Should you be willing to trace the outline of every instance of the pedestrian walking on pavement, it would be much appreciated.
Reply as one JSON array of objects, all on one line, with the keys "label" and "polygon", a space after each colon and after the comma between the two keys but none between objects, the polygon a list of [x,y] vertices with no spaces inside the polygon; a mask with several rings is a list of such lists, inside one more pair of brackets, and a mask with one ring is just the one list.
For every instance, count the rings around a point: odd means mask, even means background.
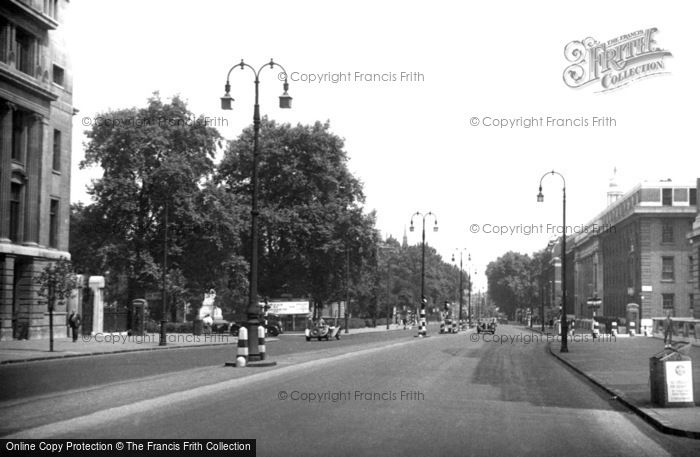
[{"label": "pedestrian walking on pavement", "polygon": [[73,342],[76,342],[78,338],[78,330],[80,326],[81,320],[80,315],[74,310],[72,310],[69,319],[69,325],[72,330],[72,338]]},{"label": "pedestrian walking on pavement", "polygon": [[664,342],[665,346],[668,346],[672,344],[672,322],[670,316],[670,312],[667,312],[665,321],[664,322]]}]

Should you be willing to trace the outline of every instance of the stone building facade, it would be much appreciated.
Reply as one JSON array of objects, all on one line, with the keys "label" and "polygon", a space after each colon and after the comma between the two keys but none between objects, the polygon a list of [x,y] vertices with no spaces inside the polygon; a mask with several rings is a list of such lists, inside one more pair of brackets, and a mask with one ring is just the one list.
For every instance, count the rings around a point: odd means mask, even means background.
[{"label": "stone building facade", "polygon": [[[579,318],[591,318],[594,310],[588,305],[592,298],[599,298],[603,302],[595,315],[610,318],[631,319],[629,310],[637,307],[636,328],[640,328],[640,320],[661,317],[668,313],[675,317],[693,317],[700,292],[700,223],[697,217],[697,199],[698,189],[695,183],[677,183],[670,181],[642,182],[623,195],[612,182],[608,197],[608,206],[588,223],[578,227],[580,232],[567,235],[567,311]],[[559,263],[561,238],[553,250]]]},{"label": "stone building facade", "polygon": [[[0,338],[45,338],[48,334],[47,305],[38,295],[34,278],[48,263],[61,257],[71,258],[68,252],[72,118],[75,113],[72,103],[72,74],[66,46],[64,24],[69,8],[69,0],[3,0],[0,4]],[[55,335],[65,331],[65,306],[55,311]]]}]

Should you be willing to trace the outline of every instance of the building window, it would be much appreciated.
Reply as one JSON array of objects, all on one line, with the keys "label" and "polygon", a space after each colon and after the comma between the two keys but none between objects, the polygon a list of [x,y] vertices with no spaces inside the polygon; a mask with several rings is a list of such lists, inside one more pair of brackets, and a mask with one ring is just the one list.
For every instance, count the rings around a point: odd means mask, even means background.
[{"label": "building window", "polygon": [[662,243],[674,243],[674,227],[673,222],[669,221],[662,221]]},{"label": "building window", "polygon": [[8,35],[7,30],[9,25],[7,21],[2,17],[0,17],[0,61],[7,63],[8,59],[8,42],[7,44]]},{"label": "building window", "polygon": [[674,306],[674,294],[670,293],[672,294],[662,294],[662,305],[664,310],[673,310]]},{"label": "building window", "polygon": [[641,189],[640,202],[660,202],[659,188],[656,189]]},{"label": "building window", "polygon": [[17,69],[31,76],[34,76],[34,48],[35,38],[31,35],[18,28],[16,30],[16,61]]},{"label": "building window", "polygon": [[674,202],[683,203],[687,203],[688,201],[688,188],[678,188],[673,190],[674,198]]},{"label": "building window", "polygon": [[674,281],[674,257],[662,257],[662,272],[661,277],[662,281]]},{"label": "building window", "polygon": [[23,162],[25,143],[26,138],[24,134],[25,130],[24,116],[22,112],[18,110],[13,111],[12,124],[12,146],[11,157],[14,161]]},{"label": "building window", "polygon": [[689,190],[689,203],[692,207],[693,206],[697,205],[697,188],[692,188],[690,189]]},{"label": "building window", "polygon": [[688,282],[692,283],[693,279],[694,262],[694,258],[691,254],[688,257],[689,264],[688,262]]},{"label": "building window", "polygon": [[673,192],[673,189],[665,188],[663,189],[662,190],[662,205],[665,206],[672,206],[673,201],[672,199],[673,195],[672,190]]},{"label": "building window", "polygon": [[59,201],[56,199],[50,199],[50,205],[49,246],[53,248],[58,248],[58,221]]},{"label": "building window", "polygon": [[56,85],[63,86],[64,86],[64,69],[57,65],[53,65],[53,81]]},{"label": "building window", "polygon": [[44,14],[52,18],[57,20],[58,18],[58,0],[44,0],[44,8],[43,10]]},{"label": "building window", "polygon": [[61,155],[61,131],[54,129],[53,142],[53,170],[60,171]]},{"label": "building window", "polygon": [[11,183],[10,208],[10,223],[9,232],[10,240],[14,242],[20,241],[19,237],[21,216],[20,212],[21,204],[21,185],[16,183]]}]

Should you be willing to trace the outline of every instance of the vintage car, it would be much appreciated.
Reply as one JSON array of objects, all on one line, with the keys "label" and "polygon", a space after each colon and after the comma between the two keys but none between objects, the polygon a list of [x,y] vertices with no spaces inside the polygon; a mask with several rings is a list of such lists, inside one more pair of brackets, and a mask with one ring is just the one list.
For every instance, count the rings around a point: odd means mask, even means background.
[{"label": "vintage car", "polygon": [[319,342],[323,339],[329,341],[332,337],[339,341],[340,337],[340,326],[338,325],[331,326],[326,323],[322,320],[321,320],[310,325],[305,331],[306,341],[311,341],[312,338],[317,338]]},{"label": "vintage car", "polygon": [[[284,332],[281,327],[281,325],[277,322],[269,322],[265,327],[267,336],[275,337]],[[246,324],[241,323],[231,322],[229,329],[231,336],[238,336],[240,328]]]},{"label": "vintage car", "polygon": [[496,328],[496,321],[492,321],[488,323],[484,322],[479,322],[477,325],[477,333],[486,333],[495,334]]}]

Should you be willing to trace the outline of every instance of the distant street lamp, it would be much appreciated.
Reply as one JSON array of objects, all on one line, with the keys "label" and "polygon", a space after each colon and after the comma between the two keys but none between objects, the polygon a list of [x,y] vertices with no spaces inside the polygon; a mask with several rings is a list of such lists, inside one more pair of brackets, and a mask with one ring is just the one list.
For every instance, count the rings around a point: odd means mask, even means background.
[{"label": "distant street lamp", "polygon": [[164,246],[162,280],[162,315],[160,333],[159,346],[167,346],[166,326],[167,320],[166,316],[167,312],[167,297],[166,282],[167,268],[168,246],[168,203],[166,199],[164,210]]},{"label": "distant street lamp", "polygon": [[544,197],[542,193],[542,181],[548,174],[557,175],[561,178],[563,183],[562,192],[562,213],[563,217],[562,228],[562,250],[561,254],[562,258],[561,274],[562,292],[562,307],[561,324],[562,342],[560,352],[564,353],[568,352],[568,343],[567,339],[568,333],[568,329],[566,295],[567,290],[566,279],[566,182],[564,176],[553,170],[543,175],[540,181],[539,190],[537,197],[537,202],[543,202]]},{"label": "distant street lamp", "polygon": [[350,279],[350,261],[349,250],[346,242],[345,252],[346,256],[346,267],[345,284],[346,300],[344,310],[345,323],[345,327],[344,331],[347,335],[349,332],[349,317],[350,295],[349,283]]},{"label": "distant street lamp", "polygon": [[[462,253],[467,249],[456,249],[459,253],[460,260],[459,267],[460,274],[459,275],[459,301],[458,324],[459,328],[461,331],[462,321],[463,295],[463,262]],[[469,322],[469,326],[471,326],[471,312],[469,306],[469,317],[468,315]],[[455,257],[454,252],[452,256],[452,261],[455,262]],[[468,261],[472,260],[471,259],[470,254],[468,254]],[[469,287],[471,290],[471,283]]]},{"label": "distant street lamp", "polygon": [[421,324],[419,332],[419,336],[425,336],[426,331],[425,314],[425,306],[427,302],[424,289],[425,283],[425,221],[428,216],[432,216],[434,220],[433,232],[438,232],[438,227],[436,217],[431,211],[424,215],[417,211],[411,218],[410,225],[410,231],[413,232],[414,228],[413,221],[414,217],[419,216],[422,220],[422,249],[421,272],[421,309],[420,307]]},{"label": "distant street lamp", "polygon": [[278,77],[284,76],[283,93],[279,98],[279,106],[283,109],[290,109],[292,98],[287,94],[288,89],[287,72],[282,66],[271,59],[269,63],[264,64],[257,70],[242,60],[228,71],[225,87],[225,93],[221,100],[221,109],[231,111],[233,99],[230,94],[230,74],[236,68],[248,68],[254,73],[255,97],[253,120],[254,133],[253,148],[253,166],[251,183],[252,189],[251,216],[251,255],[249,289],[249,296],[247,312],[247,324],[249,339],[249,360],[256,360],[262,357],[259,351],[258,341],[257,337],[261,310],[258,298],[258,191],[259,134],[261,121],[259,106],[259,74],[267,66],[272,69],[276,66],[283,70]]},{"label": "distant street lamp", "polygon": [[[387,258],[387,274],[386,297],[386,329],[389,330],[390,328],[390,302],[389,298],[390,294],[391,272],[391,258],[389,255]],[[384,246],[378,246],[378,248],[390,254],[394,254],[397,252],[395,248],[391,246],[386,245]]]}]

